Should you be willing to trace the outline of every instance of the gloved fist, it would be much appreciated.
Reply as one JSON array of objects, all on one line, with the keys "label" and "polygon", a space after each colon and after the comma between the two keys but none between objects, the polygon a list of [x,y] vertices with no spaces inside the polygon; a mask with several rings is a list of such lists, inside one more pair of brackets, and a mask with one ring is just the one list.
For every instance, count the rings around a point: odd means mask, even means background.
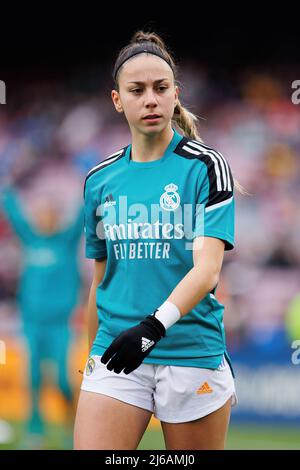
[{"label": "gloved fist", "polygon": [[165,328],[161,322],[153,315],[149,315],[137,325],[122,332],[111,344],[106,350],[101,358],[101,362],[105,364],[110,360],[107,366],[107,370],[114,370],[114,372],[118,374],[124,369],[124,373],[128,374],[137,368],[142,363],[144,359],[152,350],[160,339],[165,336],[166,332]]}]

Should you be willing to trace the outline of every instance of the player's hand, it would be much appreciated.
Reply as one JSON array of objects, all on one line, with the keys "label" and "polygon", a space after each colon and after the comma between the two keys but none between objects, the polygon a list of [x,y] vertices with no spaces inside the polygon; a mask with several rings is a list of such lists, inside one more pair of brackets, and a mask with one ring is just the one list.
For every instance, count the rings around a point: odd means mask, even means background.
[{"label": "player's hand", "polygon": [[165,328],[161,322],[155,317],[153,315],[149,315],[138,325],[124,331],[116,338],[114,340],[101,357],[101,362],[105,364],[110,360],[107,366],[107,370],[112,370],[118,374],[124,369],[124,373],[128,374],[137,368],[142,363],[144,359],[152,350],[160,339],[165,336],[166,332]]}]

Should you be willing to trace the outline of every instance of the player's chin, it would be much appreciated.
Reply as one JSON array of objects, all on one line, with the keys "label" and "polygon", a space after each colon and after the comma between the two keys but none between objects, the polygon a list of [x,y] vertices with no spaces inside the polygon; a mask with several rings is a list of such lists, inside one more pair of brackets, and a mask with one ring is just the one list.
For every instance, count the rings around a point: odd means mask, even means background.
[{"label": "player's chin", "polygon": [[151,123],[142,121],[140,128],[142,132],[148,135],[154,135],[160,133],[166,126],[165,120],[161,119],[154,123]]}]

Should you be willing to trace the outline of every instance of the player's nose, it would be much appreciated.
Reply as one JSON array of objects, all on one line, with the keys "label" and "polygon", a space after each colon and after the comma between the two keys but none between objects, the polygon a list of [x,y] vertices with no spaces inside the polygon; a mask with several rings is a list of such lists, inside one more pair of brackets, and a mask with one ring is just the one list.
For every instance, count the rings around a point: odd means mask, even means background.
[{"label": "player's nose", "polygon": [[147,89],[145,93],[145,105],[146,107],[153,106],[157,106],[157,100],[155,94],[152,89]]}]

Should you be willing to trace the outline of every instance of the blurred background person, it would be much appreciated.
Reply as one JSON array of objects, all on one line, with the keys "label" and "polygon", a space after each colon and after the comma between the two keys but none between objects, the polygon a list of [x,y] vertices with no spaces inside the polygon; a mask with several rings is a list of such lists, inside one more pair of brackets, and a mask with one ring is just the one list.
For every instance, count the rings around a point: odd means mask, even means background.
[{"label": "blurred background person", "polygon": [[6,180],[1,189],[1,207],[19,241],[20,253],[22,266],[17,296],[19,309],[22,318],[23,330],[26,340],[28,349],[31,395],[31,410],[26,429],[26,441],[30,447],[37,445],[45,433],[44,422],[40,407],[40,396],[43,383],[43,370],[42,365],[44,360],[49,360],[54,363],[57,386],[62,393],[68,405],[69,426],[72,424],[73,410],[73,393],[68,365],[69,351],[72,335],[70,319],[80,299],[81,278],[78,265],[78,250],[83,231],[83,209],[81,205],[73,221],[66,226],[62,226],[62,214],[54,194],[45,194],[39,195],[34,208],[34,219],[30,220],[23,205],[22,200],[16,188]]}]

